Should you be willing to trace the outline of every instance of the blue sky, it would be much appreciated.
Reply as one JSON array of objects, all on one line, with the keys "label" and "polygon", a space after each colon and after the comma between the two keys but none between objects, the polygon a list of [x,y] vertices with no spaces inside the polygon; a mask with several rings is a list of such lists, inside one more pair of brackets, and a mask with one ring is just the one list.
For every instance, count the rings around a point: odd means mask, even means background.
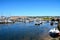
[{"label": "blue sky", "polygon": [[0,0],[0,16],[60,16],[60,0]]}]

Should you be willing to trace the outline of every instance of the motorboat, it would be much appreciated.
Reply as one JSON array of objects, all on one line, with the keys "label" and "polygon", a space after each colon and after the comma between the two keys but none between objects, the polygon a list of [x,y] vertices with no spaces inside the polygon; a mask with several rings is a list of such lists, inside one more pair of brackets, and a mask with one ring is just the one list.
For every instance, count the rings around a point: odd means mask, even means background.
[{"label": "motorboat", "polygon": [[60,36],[60,31],[58,29],[54,28],[49,30],[49,34],[52,38],[56,38]]},{"label": "motorboat", "polygon": [[57,20],[56,22],[55,20],[54,24],[58,24]]},{"label": "motorboat", "polygon": [[39,21],[39,24],[42,24],[43,22],[44,21]]},{"label": "motorboat", "polygon": [[40,23],[39,22],[35,22],[35,25],[40,25]]},{"label": "motorboat", "polygon": [[0,24],[4,24],[13,23],[15,23],[9,20],[3,20],[5,21],[0,21]]}]

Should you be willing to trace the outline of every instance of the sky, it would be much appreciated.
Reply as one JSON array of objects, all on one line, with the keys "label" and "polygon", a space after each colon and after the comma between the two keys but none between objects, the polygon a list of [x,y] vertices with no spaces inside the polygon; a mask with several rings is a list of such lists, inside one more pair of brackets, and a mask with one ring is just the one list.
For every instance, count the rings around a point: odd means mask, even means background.
[{"label": "sky", "polygon": [[60,16],[60,0],[0,0],[0,16]]}]

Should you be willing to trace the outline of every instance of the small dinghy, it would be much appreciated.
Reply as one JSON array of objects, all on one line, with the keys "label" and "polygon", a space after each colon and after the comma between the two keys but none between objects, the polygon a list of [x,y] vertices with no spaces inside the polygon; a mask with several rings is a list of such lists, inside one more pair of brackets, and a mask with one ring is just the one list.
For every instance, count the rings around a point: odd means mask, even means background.
[{"label": "small dinghy", "polygon": [[39,24],[42,24],[43,22],[44,21],[40,21]]},{"label": "small dinghy", "polygon": [[58,29],[54,28],[55,29],[51,29],[49,32],[49,34],[52,38],[56,38],[60,36],[60,33]]},{"label": "small dinghy", "polygon": [[56,21],[53,23],[58,24],[58,22]]}]

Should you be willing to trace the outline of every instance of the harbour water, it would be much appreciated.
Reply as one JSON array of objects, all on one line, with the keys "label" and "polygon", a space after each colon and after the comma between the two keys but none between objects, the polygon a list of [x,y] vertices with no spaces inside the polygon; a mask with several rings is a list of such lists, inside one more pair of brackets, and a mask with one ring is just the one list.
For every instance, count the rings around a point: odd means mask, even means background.
[{"label": "harbour water", "polygon": [[[47,39],[49,40],[49,33],[48,32],[52,28],[56,27],[56,25],[51,26],[50,23],[44,23],[44,24],[39,25],[38,27],[37,25],[34,25],[34,23],[32,22],[31,23],[0,24],[0,40],[47,40]],[[47,38],[47,39],[46,38]]]}]

